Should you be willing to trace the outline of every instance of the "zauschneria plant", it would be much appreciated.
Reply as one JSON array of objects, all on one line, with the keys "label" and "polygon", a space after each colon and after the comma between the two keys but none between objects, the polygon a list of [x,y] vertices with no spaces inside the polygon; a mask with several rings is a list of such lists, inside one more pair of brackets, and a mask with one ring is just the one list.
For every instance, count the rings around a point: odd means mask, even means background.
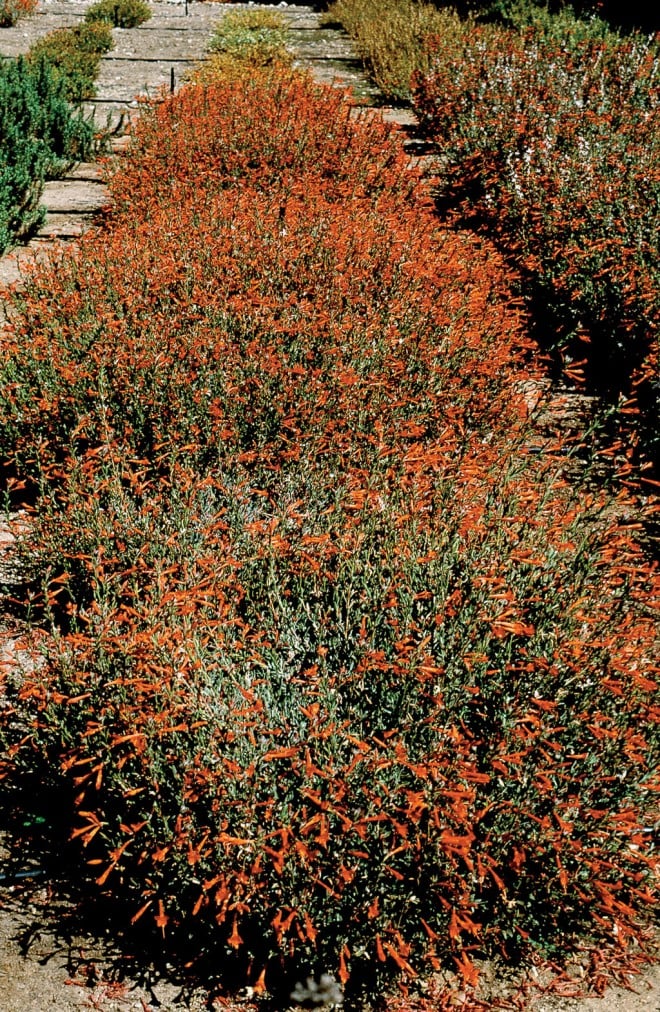
[{"label": "zauschneria plant", "polygon": [[653,827],[657,781],[657,577],[601,490],[571,487],[565,476],[567,447],[557,440],[532,453],[523,385],[531,370],[521,314],[509,293],[510,278],[492,247],[440,227],[394,132],[298,72],[253,69],[161,100],[141,118],[112,186],[115,210],[106,230],[83,238],[79,251],[36,272],[20,297],[13,329],[0,335],[0,443],[14,474],[29,484],[37,504],[18,542],[28,578],[24,597],[50,634],[41,638],[42,664],[6,680],[0,726],[4,780],[66,797],[83,870],[99,890],[127,900],[131,915],[187,961],[207,955],[217,979],[290,995],[295,982],[327,973],[343,983],[347,1008],[388,995],[394,975],[408,988],[449,964],[469,987],[476,982],[475,954],[569,958],[580,947],[639,951],[653,900]]}]

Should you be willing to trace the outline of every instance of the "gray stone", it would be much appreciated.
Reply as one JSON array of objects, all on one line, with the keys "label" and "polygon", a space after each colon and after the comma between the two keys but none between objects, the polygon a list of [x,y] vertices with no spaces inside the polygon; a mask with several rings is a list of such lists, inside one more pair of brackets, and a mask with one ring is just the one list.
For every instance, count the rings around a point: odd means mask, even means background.
[{"label": "gray stone", "polygon": [[49,216],[55,213],[73,215],[83,213],[93,213],[106,204],[108,199],[107,186],[99,179],[94,180],[69,177],[64,179],[45,183],[41,202],[48,208]]}]

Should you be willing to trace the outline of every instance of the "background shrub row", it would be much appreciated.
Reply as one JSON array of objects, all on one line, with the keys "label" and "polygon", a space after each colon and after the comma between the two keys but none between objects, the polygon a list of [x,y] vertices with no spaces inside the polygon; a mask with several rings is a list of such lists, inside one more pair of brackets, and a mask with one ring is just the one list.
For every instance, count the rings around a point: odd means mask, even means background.
[{"label": "background shrub row", "polygon": [[433,0],[436,7],[455,9],[461,16],[472,15],[480,20],[496,22],[517,26],[523,21],[546,15],[569,14],[588,20],[596,18],[603,19],[615,30],[631,31],[638,30],[653,32],[660,30],[660,17],[656,9],[628,3],[623,0],[457,0],[451,3],[446,0]]},{"label": "background shrub row", "polygon": [[[332,9],[355,32],[380,81],[390,79],[389,94],[404,95],[412,79],[412,101],[424,133],[433,140],[438,154],[437,191],[440,210],[457,224],[484,231],[496,239],[522,273],[521,282],[544,345],[556,348],[573,381],[584,375],[609,404],[625,401],[626,422],[635,414],[642,434],[642,456],[657,463],[660,450],[660,384],[657,335],[660,316],[660,258],[658,218],[660,175],[660,52],[656,38],[633,33],[622,38],[598,18],[579,19],[567,8],[555,15],[533,4],[508,5],[508,26],[462,21],[455,14],[405,0],[390,0],[383,10],[371,0],[342,0]],[[394,54],[405,54],[397,66]]]}]

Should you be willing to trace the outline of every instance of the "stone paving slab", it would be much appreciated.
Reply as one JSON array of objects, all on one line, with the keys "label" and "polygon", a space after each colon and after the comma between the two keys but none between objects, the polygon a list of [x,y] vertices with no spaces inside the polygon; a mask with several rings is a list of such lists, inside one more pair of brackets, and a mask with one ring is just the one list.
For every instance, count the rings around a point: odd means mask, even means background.
[{"label": "stone paving slab", "polygon": [[97,202],[96,206],[85,213],[77,213],[70,211],[58,211],[49,209],[45,224],[38,233],[37,239],[41,241],[57,239],[62,240],[77,239],[86,233],[95,223],[100,209]]},{"label": "stone paving slab", "polygon": [[318,11],[311,7],[299,7],[291,4],[288,8],[280,9],[287,21],[288,28],[292,30],[300,30],[305,29],[315,31],[319,29],[318,17]]},{"label": "stone paving slab", "polygon": [[100,183],[104,181],[105,175],[103,166],[97,162],[90,163],[84,162],[76,164],[67,174],[67,180],[82,180],[93,181]]},{"label": "stone paving slab", "polygon": [[[110,64],[127,60],[198,60],[206,50],[212,31],[212,26],[203,25],[188,28],[185,23],[169,26],[160,25],[148,33],[140,30],[124,31],[119,34],[119,29],[113,32],[115,39],[115,49],[104,57],[103,64]],[[150,51],[158,46],[161,51],[155,55],[143,56],[146,42]]]},{"label": "stone paving slab", "polygon": [[102,180],[74,177],[70,176],[64,180],[47,182],[44,186],[42,202],[48,207],[49,214],[56,213],[93,213],[99,209],[99,202],[107,198],[107,188]]},{"label": "stone paving slab", "polygon": [[314,58],[335,59],[356,61],[355,51],[350,39],[346,36],[331,29],[318,29],[314,30],[290,30],[287,37],[289,45],[294,49],[297,58],[302,60]]},{"label": "stone paving slab", "polygon": [[191,69],[195,60],[178,61],[158,59],[154,60],[136,59],[129,62],[104,60],[97,79],[98,89],[98,97],[105,103],[111,102],[131,103],[141,96],[155,97],[161,89],[170,87],[172,69],[175,69],[175,82],[180,83],[183,68]]},{"label": "stone paving slab", "polygon": [[[11,250],[0,258],[0,290],[9,288],[20,282],[24,274],[35,262],[43,260],[52,246],[50,239],[46,242],[35,237],[28,246],[19,246]],[[9,312],[7,300],[0,295],[0,326],[6,322]]]},{"label": "stone paving slab", "polygon": [[345,60],[320,58],[313,60],[295,60],[296,66],[307,66],[318,83],[342,87],[351,90],[356,100],[368,104],[374,103],[379,97],[379,90],[366,79],[360,65],[357,61],[349,63]]},{"label": "stone paving slab", "polygon": [[25,54],[32,44],[38,39],[52,31],[66,27],[72,27],[80,22],[83,14],[80,10],[77,14],[66,14],[60,15],[40,14],[21,20],[12,28],[0,28],[0,55],[7,57],[15,57]]}]

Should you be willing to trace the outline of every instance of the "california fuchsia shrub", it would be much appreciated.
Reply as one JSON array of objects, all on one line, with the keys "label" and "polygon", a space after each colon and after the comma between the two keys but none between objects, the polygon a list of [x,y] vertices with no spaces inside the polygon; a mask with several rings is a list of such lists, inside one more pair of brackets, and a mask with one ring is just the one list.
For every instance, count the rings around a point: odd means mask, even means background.
[{"label": "california fuchsia shrub", "polygon": [[376,1001],[393,973],[408,981],[448,962],[473,983],[475,953],[542,951],[559,959],[577,945],[637,942],[652,895],[653,770],[657,759],[652,571],[601,495],[566,483],[561,445],[533,454],[520,386],[526,344],[503,264],[492,248],[439,227],[393,135],[376,119],[352,117],[340,95],[282,70],[185,90],[154,107],[137,127],[132,151],[112,183],[117,208],[107,230],[84,239],[79,253],[34,274],[11,332],[0,337],[0,444],[21,478],[33,483],[37,509],[22,540],[23,563],[42,587],[32,604],[51,624],[44,665],[6,685],[3,776],[69,791],[82,866],[100,888],[130,899],[133,917],[260,990],[329,971],[345,985],[349,1007],[362,992]]}]

